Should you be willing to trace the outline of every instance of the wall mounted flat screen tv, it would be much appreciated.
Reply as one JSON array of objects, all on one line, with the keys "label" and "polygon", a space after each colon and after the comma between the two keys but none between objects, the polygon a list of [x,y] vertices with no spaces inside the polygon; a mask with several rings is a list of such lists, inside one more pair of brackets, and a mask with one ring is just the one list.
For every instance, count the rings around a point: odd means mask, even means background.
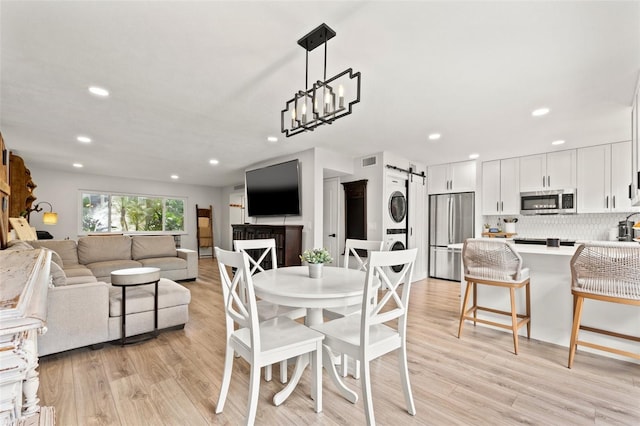
[{"label": "wall mounted flat screen tv", "polygon": [[248,216],[291,216],[300,215],[300,187],[299,160],[294,160],[258,169],[247,171],[245,175],[247,198],[247,210]]}]

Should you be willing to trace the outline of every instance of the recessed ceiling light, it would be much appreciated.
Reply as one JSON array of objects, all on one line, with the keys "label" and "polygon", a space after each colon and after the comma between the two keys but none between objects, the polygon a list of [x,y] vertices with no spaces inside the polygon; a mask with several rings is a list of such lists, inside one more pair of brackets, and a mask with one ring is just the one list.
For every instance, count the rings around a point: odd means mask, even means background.
[{"label": "recessed ceiling light", "polygon": [[561,145],[565,143],[565,141],[563,140],[556,140],[551,143],[553,145]]},{"label": "recessed ceiling light", "polygon": [[277,142],[278,140],[278,138],[274,136],[270,136],[266,139],[270,142]]},{"label": "recessed ceiling light", "polygon": [[76,136],[78,137],[76,138],[78,142],[86,143],[90,143],[92,140],[90,137],[81,135],[80,136]]},{"label": "recessed ceiling light", "polygon": [[470,160],[471,159],[475,159],[479,158],[480,155],[477,153],[473,153],[469,155]]},{"label": "recessed ceiling light", "polygon": [[219,164],[219,160],[215,159],[210,159],[209,162],[211,165],[215,165]]},{"label": "recessed ceiling light", "polygon": [[531,112],[532,116],[542,116],[548,114],[550,111],[550,109],[546,107],[542,107],[544,108],[539,108]]},{"label": "recessed ceiling light", "polygon": [[95,86],[90,86],[88,90],[93,94],[97,96],[104,97],[108,97],[110,92],[106,89],[101,87]]},{"label": "recessed ceiling light", "polygon": [[441,134],[437,133],[433,133],[428,136],[429,141],[430,140],[437,140],[441,138]]},{"label": "recessed ceiling light", "polygon": [[179,176],[174,174],[170,176],[172,180],[173,179],[175,180],[180,178],[179,177]]},{"label": "recessed ceiling light", "polygon": [[78,168],[82,168],[83,166],[83,164],[79,163],[73,163],[73,167]]}]

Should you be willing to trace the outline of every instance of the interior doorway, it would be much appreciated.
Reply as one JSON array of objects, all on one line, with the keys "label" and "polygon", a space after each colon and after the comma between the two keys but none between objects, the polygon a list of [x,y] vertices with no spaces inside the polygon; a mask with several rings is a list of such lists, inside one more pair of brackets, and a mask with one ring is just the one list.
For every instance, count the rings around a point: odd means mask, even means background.
[{"label": "interior doorway", "polygon": [[229,234],[229,241],[233,242],[233,230],[231,225],[240,224],[245,224],[245,206],[244,199],[245,201],[244,193],[233,193],[229,195],[229,226],[228,230]]},{"label": "interior doorway", "polygon": [[325,179],[323,183],[323,245],[329,252],[334,260],[334,266],[341,266],[340,258],[339,242],[340,240],[339,233],[339,205],[340,185],[339,178],[333,178]]}]

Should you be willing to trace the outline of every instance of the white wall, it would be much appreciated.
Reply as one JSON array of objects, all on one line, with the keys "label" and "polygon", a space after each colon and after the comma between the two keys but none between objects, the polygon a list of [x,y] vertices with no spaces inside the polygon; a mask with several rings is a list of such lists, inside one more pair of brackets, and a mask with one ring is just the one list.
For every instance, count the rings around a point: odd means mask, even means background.
[{"label": "white wall", "polygon": [[52,204],[54,211],[58,213],[58,223],[54,225],[43,225],[42,220],[42,212],[31,214],[30,224],[40,230],[45,230],[49,232],[57,239],[71,238],[76,239],[78,235],[80,210],[79,205],[80,199],[79,192],[83,190],[164,196],[187,197],[187,203],[185,209],[185,229],[187,234],[181,236],[181,244],[182,248],[197,249],[196,235],[197,231],[195,205],[197,204],[202,208],[213,204],[214,212],[214,242],[220,241],[220,218],[222,211],[222,189],[210,186],[190,185],[113,177],[104,176],[73,172],[65,172],[43,168],[30,166],[31,173],[33,180],[37,185],[34,194],[37,198],[34,204],[39,202],[46,201]]},{"label": "white wall", "polygon": [[[276,217],[246,217],[246,221],[255,224],[282,225],[303,225],[302,238],[302,249],[317,247],[322,247],[323,241],[323,180],[326,174],[336,176],[352,173],[353,169],[351,158],[335,152],[319,148],[314,148],[285,156],[270,159],[250,166],[245,170],[250,170],[296,159],[300,160],[301,198],[301,209],[302,215],[298,216]],[[233,187],[244,183],[239,181],[238,184],[223,188],[221,196],[225,204],[221,224],[222,233],[220,245],[227,249],[231,249],[232,243],[230,235],[228,231],[231,226],[228,207],[230,195],[240,192]]]}]

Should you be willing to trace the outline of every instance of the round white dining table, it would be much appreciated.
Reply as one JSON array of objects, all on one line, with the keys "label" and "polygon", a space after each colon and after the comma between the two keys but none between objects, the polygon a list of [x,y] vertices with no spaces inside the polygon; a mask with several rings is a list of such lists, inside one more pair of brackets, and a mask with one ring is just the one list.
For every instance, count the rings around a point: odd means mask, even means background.
[{"label": "round white dining table", "polygon": [[253,276],[253,284],[256,296],[264,300],[281,305],[307,308],[306,325],[316,325],[323,322],[322,309],[354,305],[362,303],[366,273],[361,271],[339,267],[332,267],[324,266],[322,278],[309,278],[308,266],[294,266],[268,270],[257,274]]},{"label": "round white dining table", "polygon": [[[323,323],[322,309],[353,305],[361,303],[364,291],[366,272],[338,267],[325,267],[321,278],[310,278],[307,266],[294,266],[267,270],[256,274],[252,277],[253,285],[256,296],[266,301],[282,305],[307,308],[306,325],[310,326]],[[342,395],[354,404],[358,398],[356,393],[344,385],[339,377],[335,368],[333,355],[328,347],[324,345],[322,358],[323,366]],[[279,405],[289,396],[297,384],[309,360],[304,357],[299,357],[291,379],[285,388],[274,396],[274,404]]]}]

